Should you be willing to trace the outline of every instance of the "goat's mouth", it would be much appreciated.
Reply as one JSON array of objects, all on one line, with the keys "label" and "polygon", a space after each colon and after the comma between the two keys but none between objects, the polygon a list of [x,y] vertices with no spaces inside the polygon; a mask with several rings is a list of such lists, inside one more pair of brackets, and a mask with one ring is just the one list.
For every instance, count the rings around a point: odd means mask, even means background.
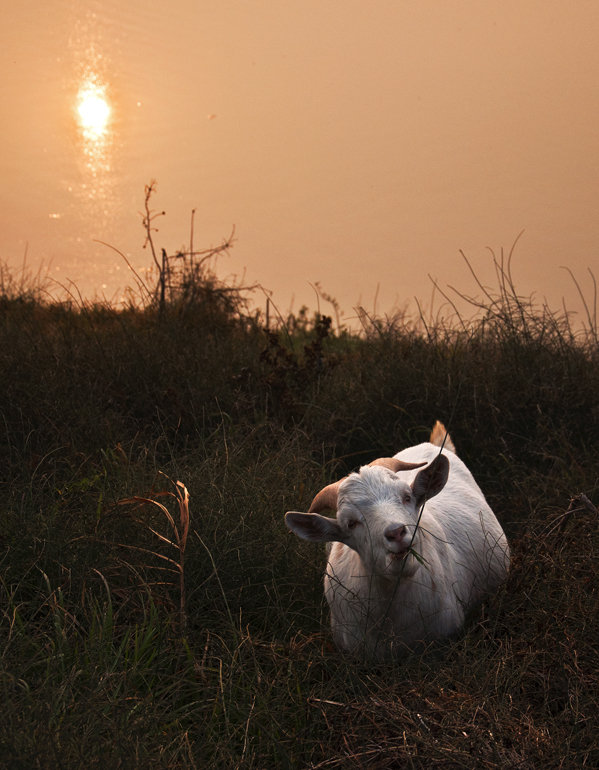
[{"label": "goat's mouth", "polygon": [[390,564],[403,561],[409,552],[409,548],[402,548],[397,551],[392,551],[388,550],[387,553],[388,559]]},{"label": "goat's mouth", "polygon": [[412,575],[416,567],[412,553],[412,549],[406,546],[396,551],[387,550],[385,562],[384,571],[389,578],[396,579],[401,576],[408,577]]}]

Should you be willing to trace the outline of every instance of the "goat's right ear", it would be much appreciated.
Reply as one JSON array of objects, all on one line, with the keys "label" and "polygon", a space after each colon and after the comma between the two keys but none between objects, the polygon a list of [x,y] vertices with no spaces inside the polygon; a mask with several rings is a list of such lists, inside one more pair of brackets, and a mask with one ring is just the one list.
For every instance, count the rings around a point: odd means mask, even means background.
[{"label": "goat's right ear", "polygon": [[301,538],[313,542],[319,542],[344,541],[343,533],[336,520],[313,513],[287,512],[285,516],[285,523],[289,529]]},{"label": "goat's right ear", "polygon": [[444,454],[438,454],[431,463],[417,474],[412,484],[412,488],[416,498],[417,505],[419,506],[427,500],[440,492],[447,482],[449,471],[449,462],[447,458]]}]

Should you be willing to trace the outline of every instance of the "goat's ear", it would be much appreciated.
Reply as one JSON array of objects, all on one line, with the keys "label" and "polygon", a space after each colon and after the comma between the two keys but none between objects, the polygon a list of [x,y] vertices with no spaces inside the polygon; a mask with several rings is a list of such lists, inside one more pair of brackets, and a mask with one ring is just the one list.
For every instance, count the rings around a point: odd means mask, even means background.
[{"label": "goat's ear", "polygon": [[289,529],[301,538],[313,542],[322,542],[339,541],[343,542],[344,537],[343,533],[336,520],[313,513],[287,512],[285,516],[285,523]]},{"label": "goat's ear", "polygon": [[412,488],[418,505],[421,505],[426,500],[438,494],[443,488],[447,482],[449,471],[449,461],[445,455],[439,454],[429,465],[417,474],[412,484]]}]

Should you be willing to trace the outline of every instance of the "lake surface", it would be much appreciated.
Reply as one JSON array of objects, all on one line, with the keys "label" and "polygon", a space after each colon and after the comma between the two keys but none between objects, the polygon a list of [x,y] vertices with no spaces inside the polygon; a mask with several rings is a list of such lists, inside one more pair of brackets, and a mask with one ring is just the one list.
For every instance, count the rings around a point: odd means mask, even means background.
[{"label": "lake surface", "polygon": [[[315,284],[338,299],[348,318],[357,302],[382,313],[420,297],[426,306],[433,289],[428,274],[469,294],[477,289],[458,251],[465,250],[482,280],[493,280],[488,248],[508,250],[523,229],[514,257],[514,274],[521,291],[576,306],[576,290],[561,265],[572,268],[586,292],[592,289],[586,267],[595,268],[599,251],[599,7],[594,3],[424,1],[363,3],[356,0],[307,0],[301,3],[175,0],[171,3],[104,0],[2,2],[0,165],[0,259],[14,266],[44,267],[51,277],[89,297],[98,294],[117,299],[132,281],[118,248],[140,271],[151,265],[140,217],[147,182],[158,180],[152,206],[166,215],[155,220],[157,246],[172,252],[189,244],[192,209],[195,247],[217,246],[236,227],[235,249],[218,263],[219,274],[271,289],[282,312],[317,303]],[[92,105],[81,106],[86,92]]]}]

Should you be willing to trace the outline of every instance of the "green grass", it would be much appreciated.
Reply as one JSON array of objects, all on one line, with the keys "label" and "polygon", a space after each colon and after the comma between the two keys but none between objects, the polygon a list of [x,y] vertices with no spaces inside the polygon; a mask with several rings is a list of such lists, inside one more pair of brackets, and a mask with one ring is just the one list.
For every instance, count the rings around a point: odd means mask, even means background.
[{"label": "green grass", "polygon": [[[498,286],[470,302],[476,317],[364,319],[362,332],[333,331],[327,318],[303,314],[276,328],[248,312],[241,293],[226,290],[207,272],[198,272],[161,303],[132,304],[127,308],[47,300],[38,285],[0,273],[0,693],[0,765],[11,768],[79,767],[562,768],[599,765],[599,530],[596,511],[599,451],[599,353],[592,311],[585,330],[575,333],[568,318],[517,295],[508,270],[498,263]],[[388,665],[372,667],[342,657],[332,646],[322,593],[323,551],[290,535],[282,523],[285,510],[306,508],[317,489],[363,462],[426,439],[436,418],[443,420],[507,532],[514,555],[508,584],[472,615],[461,636]],[[183,544],[176,481],[189,490],[190,533]]]}]

